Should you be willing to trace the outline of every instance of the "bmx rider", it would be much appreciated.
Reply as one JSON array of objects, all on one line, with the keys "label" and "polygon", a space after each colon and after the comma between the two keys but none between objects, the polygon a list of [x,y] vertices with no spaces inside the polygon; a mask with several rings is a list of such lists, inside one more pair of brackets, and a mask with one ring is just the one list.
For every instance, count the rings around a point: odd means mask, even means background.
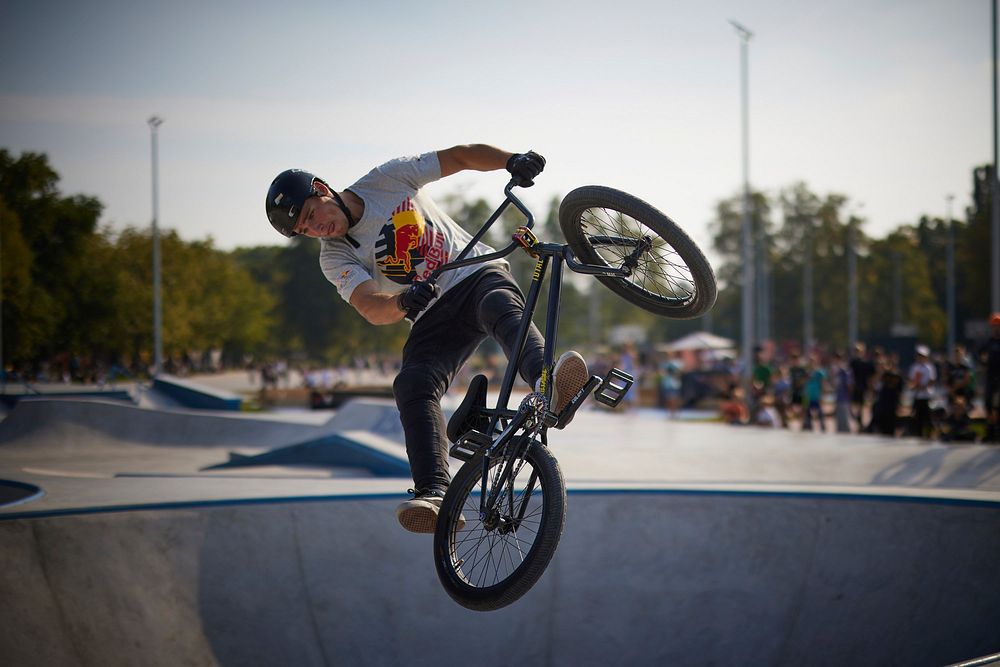
[{"label": "bmx rider", "polygon": [[[271,225],[286,238],[301,235],[320,239],[320,268],[342,297],[373,325],[396,324],[410,313],[416,313],[402,353],[402,366],[393,384],[414,485],[414,497],[397,506],[396,517],[405,530],[433,534],[442,500],[450,482],[446,428],[440,401],[463,364],[487,336],[495,338],[510,359],[524,311],[524,297],[503,259],[444,272],[434,284],[426,280],[435,268],[455,258],[473,238],[438,207],[422,188],[427,184],[465,170],[492,171],[506,168],[519,187],[529,187],[544,167],[546,160],[535,152],[512,153],[484,144],[458,146],[385,162],[339,193],[312,172],[289,168],[274,179],[267,193],[266,212]],[[573,351],[563,354],[553,368],[553,410],[557,415],[586,383],[590,376],[584,357]],[[543,340],[537,328],[531,324],[518,372],[530,386],[537,387],[543,368]],[[480,241],[470,252],[469,257],[487,254],[494,250]]]}]

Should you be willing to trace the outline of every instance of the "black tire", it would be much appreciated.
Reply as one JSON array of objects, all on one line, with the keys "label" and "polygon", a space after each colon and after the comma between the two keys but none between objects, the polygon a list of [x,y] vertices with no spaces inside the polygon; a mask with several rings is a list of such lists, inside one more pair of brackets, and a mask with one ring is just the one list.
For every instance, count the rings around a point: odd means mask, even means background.
[{"label": "black tire", "polygon": [[[555,552],[563,531],[566,509],[565,483],[557,461],[546,447],[534,441],[523,458],[524,464],[508,488],[513,490],[514,504],[525,496],[532,473],[538,475],[523,520],[510,530],[490,526],[490,517],[480,517],[480,501],[482,481],[482,456],[476,456],[462,467],[451,484],[442,504],[434,540],[435,563],[439,578],[447,593],[459,604],[471,610],[486,611],[502,608],[521,598],[540,578]],[[499,458],[491,462],[490,475],[492,479],[505,461]],[[457,529],[460,514],[466,522],[462,530]]]},{"label": "black tire", "polygon": [[[623,268],[628,257],[634,265],[630,277],[596,276],[610,289],[634,305],[657,314],[678,319],[695,318],[707,312],[715,303],[717,292],[714,272],[700,249],[670,218],[649,204],[629,194],[604,186],[584,186],[571,191],[562,201],[559,212],[560,225],[577,259],[583,263]],[[644,237],[651,246],[638,257],[630,258]]]}]

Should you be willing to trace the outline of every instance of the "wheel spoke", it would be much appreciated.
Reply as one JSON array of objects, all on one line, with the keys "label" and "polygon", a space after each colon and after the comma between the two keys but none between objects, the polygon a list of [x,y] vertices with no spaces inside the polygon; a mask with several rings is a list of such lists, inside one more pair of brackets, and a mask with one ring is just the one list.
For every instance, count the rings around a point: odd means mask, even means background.
[{"label": "wheel spoke", "polygon": [[[515,463],[510,479],[505,481],[503,490],[488,511],[495,512],[494,520],[501,516],[505,523],[488,528],[479,516],[479,499],[482,494],[481,476],[462,502],[462,511],[467,520],[463,530],[453,529],[451,551],[454,568],[469,585],[480,588],[496,585],[511,576],[527,558],[538,538],[545,503],[544,488],[531,462],[524,458]],[[489,478],[494,485],[499,484],[499,473],[505,465],[503,458],[499,457],[490,468]],[[516,512],[525,502],[524,513],[520,521],[516,523]]]},{"label": "wheel spoke", "polygon": [[676,250],[664,239],[637,220],[621,212],[606,208],[587,208],[581,216],[581,227],[585,236],[593,240],[592,246],[600,259],[609,266],[616,268],[624,267],[625,259],[631,255],[639,241],[644,237],[653,239],[653,246],[641,258],[627,281],[642,293],[660,299],[686,302],[695,298],[696,284],[690,269]]}]

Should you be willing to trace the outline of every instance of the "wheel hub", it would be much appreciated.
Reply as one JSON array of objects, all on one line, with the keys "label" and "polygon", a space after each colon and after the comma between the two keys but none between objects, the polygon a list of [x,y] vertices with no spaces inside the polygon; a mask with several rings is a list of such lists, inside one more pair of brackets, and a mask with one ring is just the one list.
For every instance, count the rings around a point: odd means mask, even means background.
[{"label": "wheel hub", "polygon": [[644,235],[642,239],[638,243],[635,250],[627,257],[624,258],[623,262],[623,266],[633,271],[639,265],[639,258],[649,250],[652,246],[652,240],[648,235]]},{"label": "wheel hub", "polygon": [[494,509],[487,513],[481,518],[483,527],[487,532],[491,532],[495,531],[505,535],[515,531],[517,526],[517,522],[509,516],[503,515],[498,510]]}]

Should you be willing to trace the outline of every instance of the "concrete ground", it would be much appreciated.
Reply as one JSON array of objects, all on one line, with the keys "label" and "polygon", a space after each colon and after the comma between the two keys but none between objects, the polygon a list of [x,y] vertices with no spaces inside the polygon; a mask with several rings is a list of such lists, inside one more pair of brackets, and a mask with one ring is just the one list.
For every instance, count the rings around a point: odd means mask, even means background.
[{"label": "concrete ground", "polygon": [[[566,530],[555,558],[535,588],[510,607],[491,613],[468,612],[447,598],[435,576],[429,537],[405,533],[394,523],[393,508],[404,496],[410,479],[379,474],[386,459],[406,460],[393,403],[361,400],[335,413],[228,414],[139,407],[107,400],[38,400],[21,402],[0,426],[0,507],[0,655],[6,665],[210,665],[449,664],[472,659],[481,664],[860,665],[944,665],[1000,650],[1000,448],[851,435],[816,434],[668,420],[657,411],[582,411],[566,431],[551,431],[550,444],[568,481],[569,505]],[[304,443],[321,443],[312,449],[349,449],[353,456],[322,465],[290,462],[252,467],[214,467]]]}]

